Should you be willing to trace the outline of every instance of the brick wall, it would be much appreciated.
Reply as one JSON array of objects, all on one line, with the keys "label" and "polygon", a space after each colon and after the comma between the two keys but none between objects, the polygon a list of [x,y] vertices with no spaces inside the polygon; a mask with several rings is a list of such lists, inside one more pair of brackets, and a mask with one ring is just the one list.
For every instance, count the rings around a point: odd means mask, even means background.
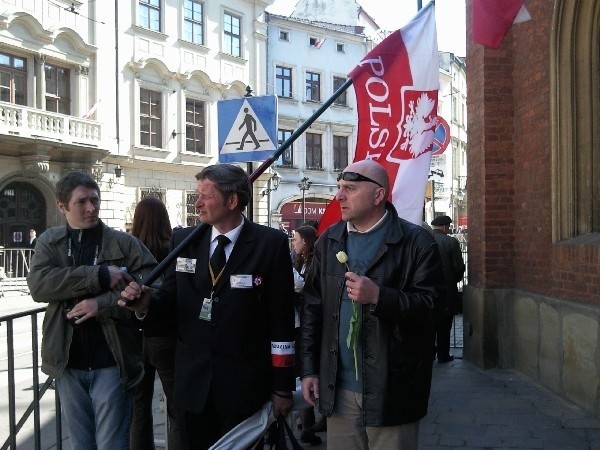
[{"label": "brick wall", "polygon": [[575,239],[559,243],[552,243],[552,181],[550,63],[553,15],[559,0],[529,0],[525,3],[534,20],[512,26],[498,51],[473,44],[470,27],[472,0],[467,0],[467,48],[468,118],[469,260],[469,283],[480,288],[513,288],[586,303],[600,304],[600,248],[598,237],[581,236]]}]

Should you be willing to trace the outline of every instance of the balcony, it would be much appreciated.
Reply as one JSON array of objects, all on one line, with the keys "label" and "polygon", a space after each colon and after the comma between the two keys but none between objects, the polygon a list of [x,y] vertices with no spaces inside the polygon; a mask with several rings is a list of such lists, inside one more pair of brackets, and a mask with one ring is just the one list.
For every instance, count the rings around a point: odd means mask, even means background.
[{"label": "balcony", "polygon": [[78,145],[101,147],[101,123],[94,121],[37,109],[4,102],[0,102],[0,134],[32,139],[49,141],[48,143],[56,142],[65,145]]}]

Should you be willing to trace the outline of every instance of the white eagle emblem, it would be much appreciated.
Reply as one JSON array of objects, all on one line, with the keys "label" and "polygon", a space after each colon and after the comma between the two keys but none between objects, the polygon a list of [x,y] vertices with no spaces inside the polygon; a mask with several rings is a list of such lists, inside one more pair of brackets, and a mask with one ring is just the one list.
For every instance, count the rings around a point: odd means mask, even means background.
[{"label": "white eagle emblem", "polygon": [[414,158],[427,151],[431,145],[437,124],[437,115],[432,114],[436,102],[423,92],[416,102],[416,108],[412,99],[409,103],[410,112],[407,114],[405,122],[403,126],[404,130],[402,136],[407,139],[400,146],[402,150],[410,152]]}]

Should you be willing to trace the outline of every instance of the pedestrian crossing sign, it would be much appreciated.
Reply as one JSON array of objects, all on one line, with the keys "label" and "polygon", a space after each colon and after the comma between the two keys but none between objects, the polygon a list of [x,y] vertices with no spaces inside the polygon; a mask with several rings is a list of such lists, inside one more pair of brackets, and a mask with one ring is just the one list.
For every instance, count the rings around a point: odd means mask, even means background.
[{"label": "pedestrian crossing sign", "polygon": [[277,148],[277,96],[271,96],[243,97],[245,98],[219,101],[217,105],[218,119],[219,162],[227,163],[263,161],[269,158]]}]

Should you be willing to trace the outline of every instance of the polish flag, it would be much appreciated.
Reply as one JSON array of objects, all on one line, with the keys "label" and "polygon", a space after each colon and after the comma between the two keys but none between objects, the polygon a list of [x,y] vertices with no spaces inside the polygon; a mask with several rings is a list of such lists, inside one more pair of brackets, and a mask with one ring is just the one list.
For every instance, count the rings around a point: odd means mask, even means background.
[{"label": "polish flag", "polygon": [[[439,63],[434,2],[430,2],[404,27],[392,33],[369,53],[349,75],[353,82],[357,100],[358,118],[358,128],[356,149],[354,161],[372,158],[386,168],[391,186],[390,199],[401,217],[416,224],[422,225],[423,209],[435,129],[437,124],[437,111],[439,80]],[[319,224],[319,233],[342,218],[339,204],[334,200],[327,208]]]},{"label": "polish flag", "polygon": [[532,19],[524,4],[524,0],[474,0],[472,7],[472,23],[473,39],[475,43],[497,49],[513,23],[519,23]]}]

